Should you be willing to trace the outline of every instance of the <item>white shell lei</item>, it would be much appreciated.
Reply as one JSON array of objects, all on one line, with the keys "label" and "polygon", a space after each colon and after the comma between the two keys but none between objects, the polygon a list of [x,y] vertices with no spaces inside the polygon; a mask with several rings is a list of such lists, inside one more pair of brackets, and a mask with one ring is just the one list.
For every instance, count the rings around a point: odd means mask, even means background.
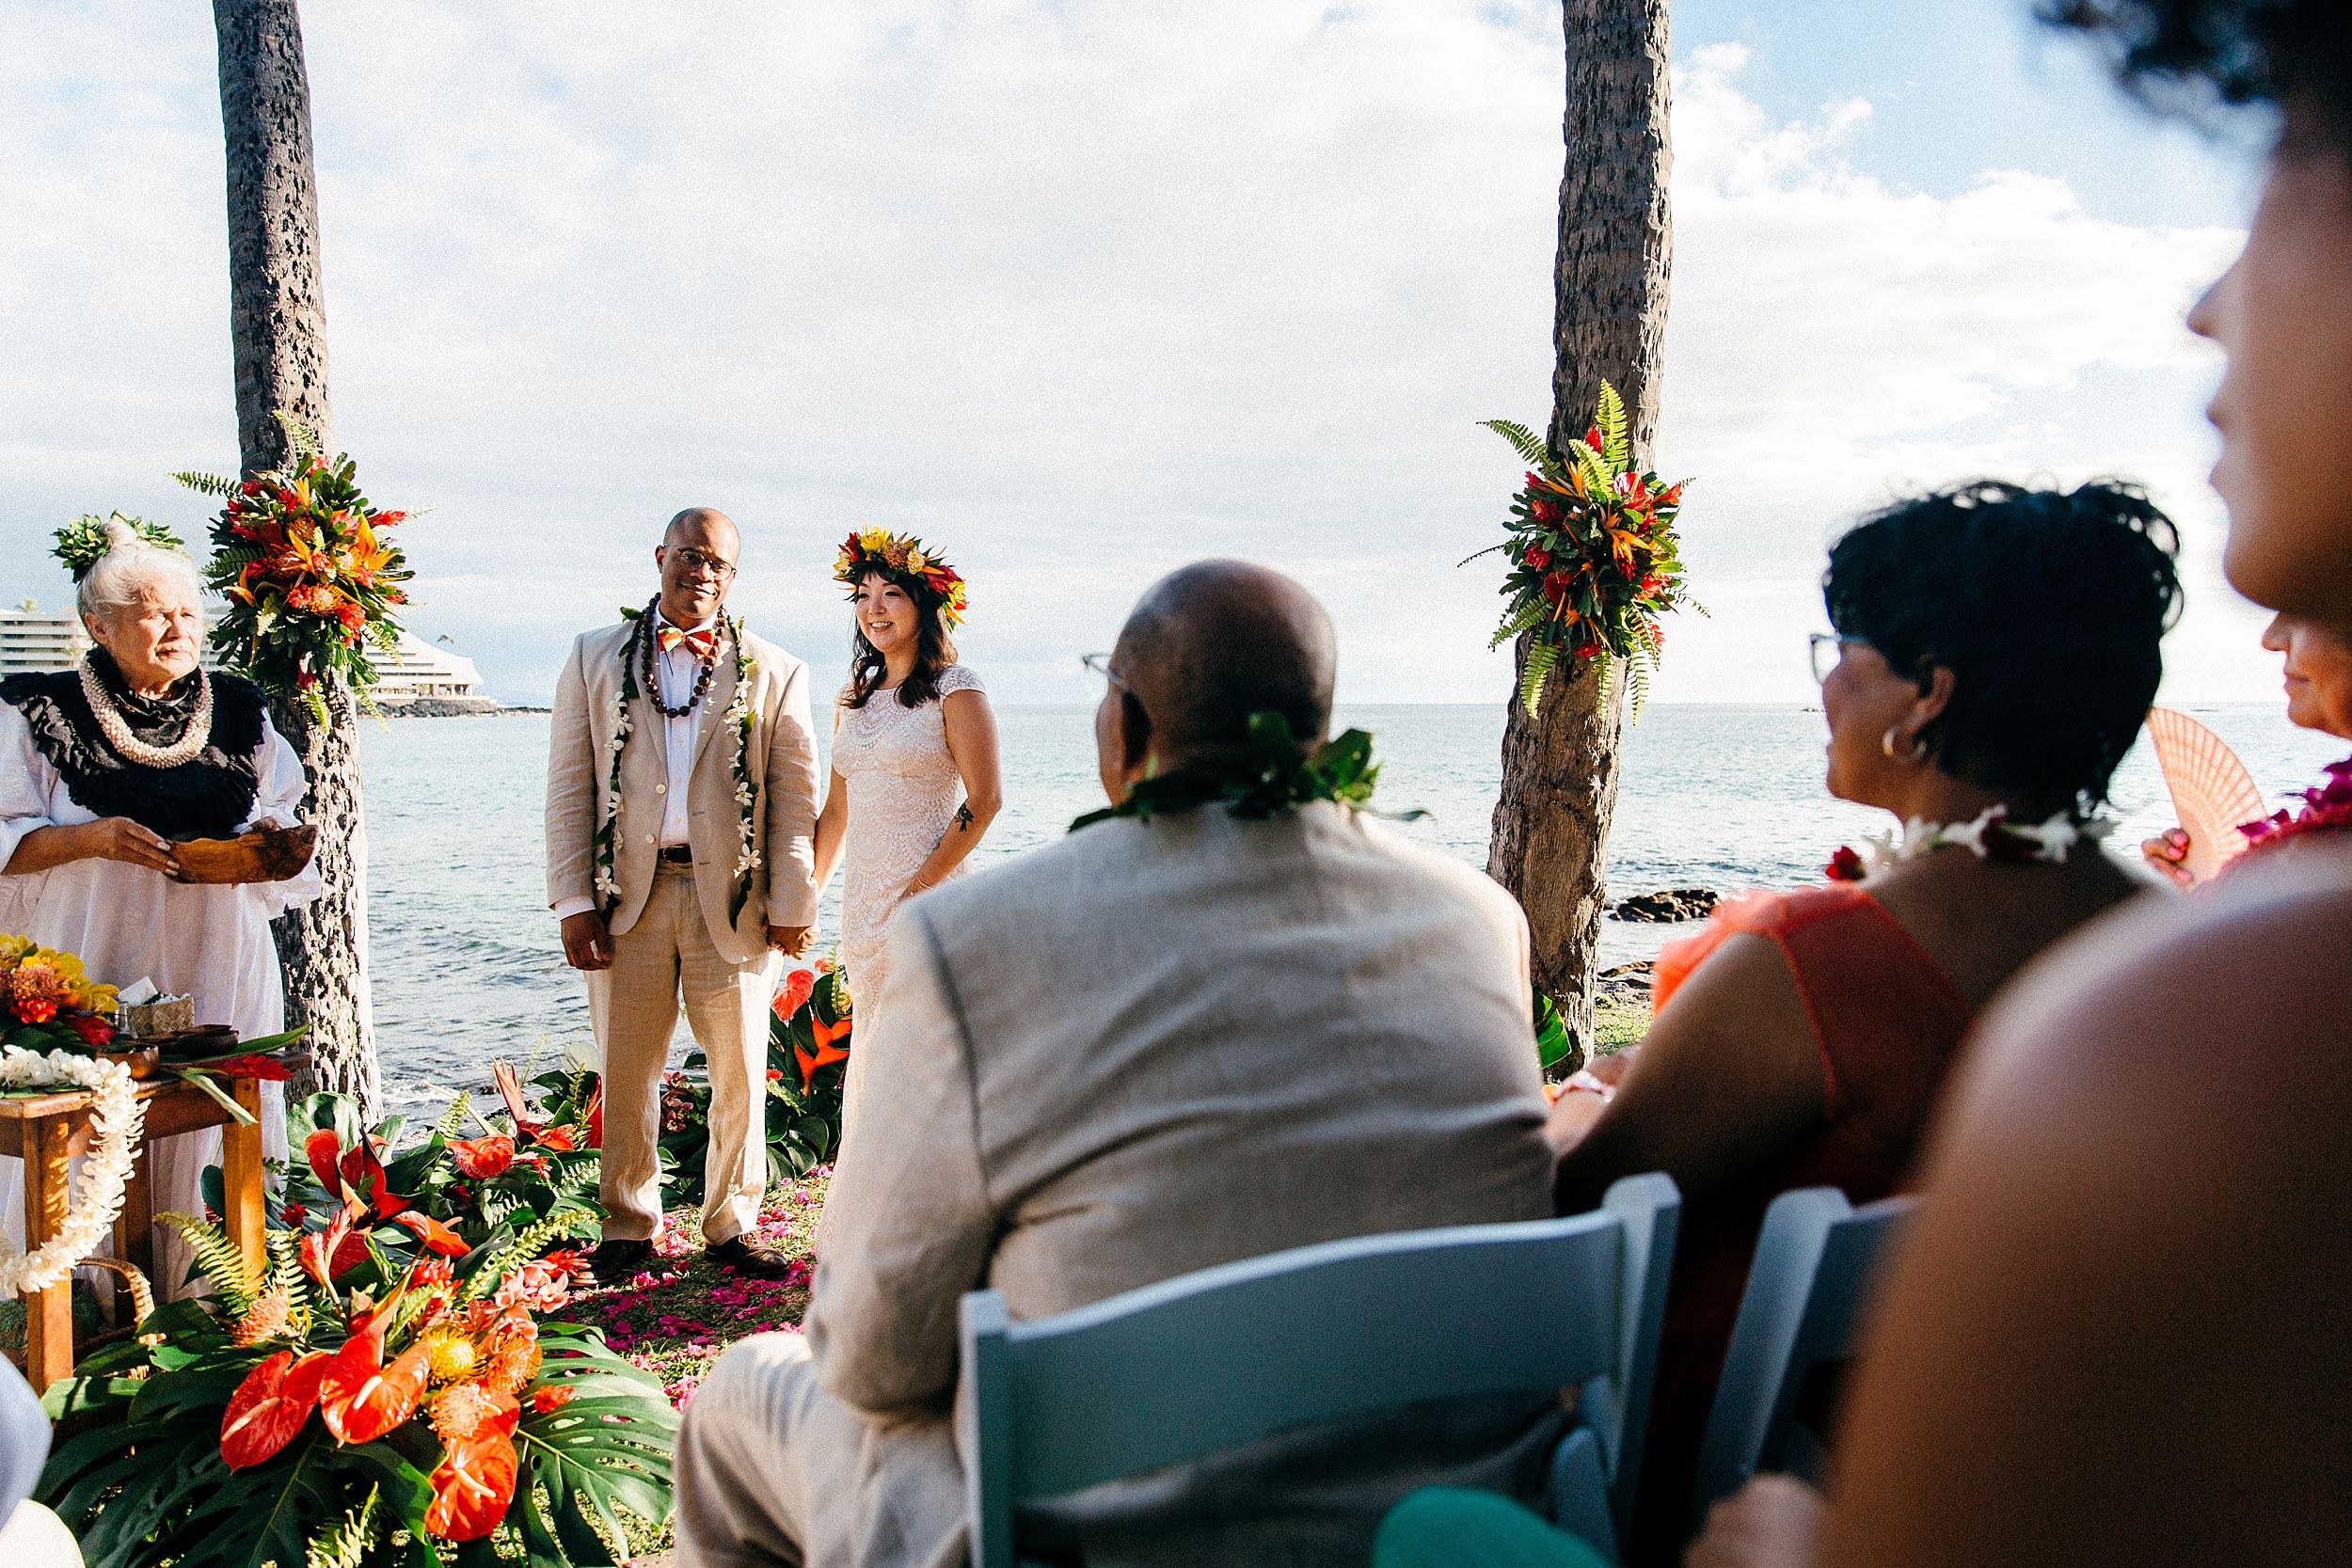
[{"label": "white shell lei", "polygon": [[144,1108],[136,1099],[136,1086],[126,1065],[57,1050],[43,1055],[16,1046],[0,1047],[0,1088],[76,1087],[94,1091],[93,1135],[65,1222],[56,1236],[25,1255],[14,1255],[0,1240],[0,1296],[40,1291],[61,1282],[107,1238],[121,1209],[143,1126]]},{"label": "white shell lei", "polygon": [[121,756],[134,763],[159,769],[177,768],[196,759],[212,737],[213,693],[208,675],[199,667],[197,702],[180,738],[167,747],[157,747],[139,740],[133,733],[87,655],[78,669],[81,689],[106,743]]},{"label": "white shell lei", "polygon": [[2113,818],[2094,817],[2079,823],[2063,812],[2037,825],[2022,825],[2007,821],[2006,808],[1994,806],[1965,824],[1931,824],[1921,817],[1907,820],[1899,840],[1894,830],[1868,837],[1858,853],[1864,863],[1866,880],[1884,874],[1900,864],[1947,847],[1963,847],[1981,859],[1991,858],[1990,841],[1996,836],[2032,845],[2028,860],[2062,864],[2080,844],[2103,841],[2116,827]]}]

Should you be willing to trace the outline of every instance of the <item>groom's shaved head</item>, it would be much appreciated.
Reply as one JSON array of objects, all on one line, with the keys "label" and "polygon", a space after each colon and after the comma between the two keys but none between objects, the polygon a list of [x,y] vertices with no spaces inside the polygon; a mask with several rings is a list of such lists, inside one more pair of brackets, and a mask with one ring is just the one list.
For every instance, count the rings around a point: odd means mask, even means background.
[{"label": "groom's shaved head", "polygon": [[1121,632],[1115,659],[1120,674],[1151,719],[1156,749],[1164,762],[1245,747],[1249,717],[1263,710],[1281,714],[1302,744],[1316,745],[1327,736],[1336,662],[1336,639],[1327,613],[1301,585],[1276,572],[1243,561],[1200,562],[1168,576],[1145,594]]},{"label": "groom's shaved head", "polygon": [[711,507],[691,507],[678,513],[669,522],[662,540],[665,546],[687,546],[721,555],[729,562],[736,560],[739,549],[739,532],[728,515]]}]

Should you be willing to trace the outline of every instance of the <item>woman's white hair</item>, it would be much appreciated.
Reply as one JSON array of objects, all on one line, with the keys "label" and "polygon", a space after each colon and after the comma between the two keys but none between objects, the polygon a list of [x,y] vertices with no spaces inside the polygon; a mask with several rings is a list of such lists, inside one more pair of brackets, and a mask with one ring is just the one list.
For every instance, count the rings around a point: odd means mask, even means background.
[{"label": "woman's white hair", "polygon": [[183,552],[152,544],[119,519],[109,519],[104,526],[107,548],[76,587],[77,610],[85,617],[101,616],[136,600],[140,589],[161,581],[184,588],[191,602],[201,605],[202,581],[192,560]]}]

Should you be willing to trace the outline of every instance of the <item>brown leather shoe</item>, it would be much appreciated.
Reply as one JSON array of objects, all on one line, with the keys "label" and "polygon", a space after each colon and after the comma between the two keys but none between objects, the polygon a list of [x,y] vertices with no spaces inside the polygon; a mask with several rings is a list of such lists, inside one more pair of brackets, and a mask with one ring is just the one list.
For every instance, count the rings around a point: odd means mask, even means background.
[{"label": "brown leather shoe", "polygon": [[654,1245],[649,1240],[614,1239],[602,1242],[591,1253],[586,1263],[587,1282],[582,1286],[575,1275],[574,1284],[584,1289],[596,1289],[622,1284],[652,1266],[654,1261]]},{"label": "brown leather shoe", "polygon": [[706,1246],[706,1257],[737,1274],[748,1277],[779,1281],[791,1277],[795,1271],[793,1260],[772,1251],[755,1246],[740,1235]]}]

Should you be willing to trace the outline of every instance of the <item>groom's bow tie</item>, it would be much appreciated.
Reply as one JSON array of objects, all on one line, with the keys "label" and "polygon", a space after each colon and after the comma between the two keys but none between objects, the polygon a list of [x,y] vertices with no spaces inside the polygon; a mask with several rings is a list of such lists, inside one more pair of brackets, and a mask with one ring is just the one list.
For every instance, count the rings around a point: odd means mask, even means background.
[{"label": "groom's bow tie", "polygon": [[699,630],[688,631],[664,624],[658,628],[659,644],[663,652],[671,652],[682,645],[699,659],[707,659],[713,656],[716,646],[716,626],[707,626]]}]

